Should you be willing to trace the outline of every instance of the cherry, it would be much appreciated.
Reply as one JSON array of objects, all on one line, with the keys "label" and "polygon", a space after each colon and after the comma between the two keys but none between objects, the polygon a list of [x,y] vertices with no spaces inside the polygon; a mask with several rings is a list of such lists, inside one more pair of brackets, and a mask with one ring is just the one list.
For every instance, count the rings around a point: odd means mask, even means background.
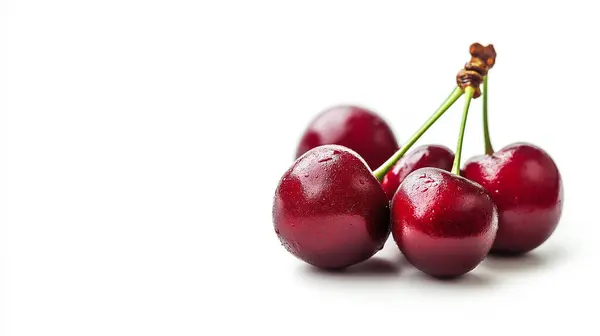
[{"label": "cherry", "polygon": [[525,143],[517,143],[508,146],[499,151],[495,152],[491,144],[488,120],[488,79],[485,75],[483,83],[483,129],[486,155],[473,158],[467,161],[462,171],[465,177],[482,185],[491,195],[498,208],[499,214],[499,228],[495,243],[492,248],[492,252],[507,254],[522,254],[537,248],[549,238],[556,228],[562,213],[563,197],[563,189],[561,176],[555,163],[549,155],[539,147]]},{"label": "cherry", "polygon": [[563,202],[563,190],[561,178],[558,168],[550,156],[540,148],[530,144],[522,143],[517,143],[506,147],[490,155],[481,156],[470,159],[463,168],[463,175],[467,178],[480,184],[490,193],[499,210],[499,227],[497,237],[492,249],[493,252],[516,254],[528,252],[539,246],[549,238],[557,226],[561,215]]},{"label": "cherry", "polygon": [[320,113],[310,124],[302,137],[296,153],[297,158],[309,150],[321,145],[332,144],[342,145],[355,151],[365,159],[371,169],[377,168],[389,158],[399,147],[396,139],[391,129],[385,121],[375,113],[367,109],[356,106],[335,106]]},{"label": "cherry", "polygon": [[286,249],[297,257],[317,267],[335,269],[343,268],[368,259],[382,248],[389,234],[389,203],[382,188],[362,158],[350,149],[335,145],[325,145],[310,150],[295,161],[282,177],[276,190],[273,208],[273,218],[276,233]]},{"label": "cherry", "polygon": [[487,255],[493,244],[498,225],[498,215],[496,207],[487,191],[479,185],[460,176],[460,164],[464,134],[470,102],[475,92],[475,87],[467,86],[464,91],[466,97],[456,153],[451,173],[438,168],[421,168],[408,175],[403,181],[392,200],[391,209],[391,229],[394,240],[409,262],[421,271],[436,277],[453,277],[462,275],[474,269]]},{"label": "cherry", "polygon": [[416,148],[408,153],[398,161],[398,163],[384,176],[381,184],[389,200],[391,200],[399,186],[408,174],[420,168],[429,167],[434,167],[450,171],[454,160],[454,154],[451,150],[444,146],[438,145],[424,145]]},{"label": "cherry", "polygon": [[421,168],[408,175],[400,186],[392,201],[392,235],[399,248],[410,263],[423,272],[436,277],[455,277],[471,271],[485,258],[492,246],[496,233],[498,220],[496,208],[489,194],[480,186],[462,177],[437,168]]}]

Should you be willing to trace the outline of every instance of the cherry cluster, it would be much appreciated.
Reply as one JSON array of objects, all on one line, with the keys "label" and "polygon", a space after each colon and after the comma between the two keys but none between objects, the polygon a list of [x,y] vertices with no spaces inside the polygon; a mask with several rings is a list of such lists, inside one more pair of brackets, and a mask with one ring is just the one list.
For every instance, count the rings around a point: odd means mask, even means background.
[{"label": "cherry cluster", "polygon": [[[531,251],[546,241],[555,230],[562,212],[563,192],[561,176],[552,158],[542,148],[526,143],[515,143],[495,152],[492,147],[488,127],[488,71],[495,65],[496,53],[492,45],[484,46],[475,42],[470,49],[471,59],[457,75],[457,87],[435,113],[400,147],[390,127],[376,113],[357,106],[337,106],[323,112],[312,121],[302,138],[297,151],[297,159],[283,175],[276,189],[272,211],[275,231],[284,247],[299,259],[320,268],[341,269],[367,260],[383,247],[390,233],[407,260],[421,271],[439,278],[460,276],[474,269],[489,253],[522,254]],[[441,145],[423,145],[408,152],[421,136],[464,94],[465,100],[456,153]],[[470,159],[460,169],[463,138],[471,99],[482,95],[485,154]]]}]

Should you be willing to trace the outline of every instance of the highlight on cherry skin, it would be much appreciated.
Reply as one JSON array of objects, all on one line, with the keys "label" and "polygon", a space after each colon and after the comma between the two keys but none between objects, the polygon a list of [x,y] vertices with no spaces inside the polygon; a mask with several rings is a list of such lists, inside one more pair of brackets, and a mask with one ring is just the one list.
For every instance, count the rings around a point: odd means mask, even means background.
[{"label": "highlight on cherry skin", "polygon": [[366,260],[382,248],[389,235],[389,202],[379,182],[374,176],[364,160],[355,152],[345,147],[337,145],[324,145],[312,149],[297,159],[281,178],[276,190],[272,212],[275,231],[283,246],[291,253],[303,261],[318,267],[328,269],[341,269]]},{"label": "highlight on cherry skin", "polygon": [[539,147],[525,143],[515,143],[489,155],[484,155],[472,158],[465,163],[462,170],[463,176],[482,185],[490,194],[498,208],[499,214],[499,229],[491,252],[505,254],[519,254],[528,252],[538,247],[550,237],[556,228],[561,217],[563,202],[563,189],[561,175],[555,163],[549,155]]},{"label": "highlight on cherry skin", "polygon": [[323,145],[332,144],[342,145],[355,151],[366,161],[370,168],[374,170],[386,161],[399,147],[396,139],[389,125],[379,116],[374,112],[363,107],[347,105],[338,105],[330,108],[322,112],[312,120],[302,136],[296,152],[296,158],[313,148]]},{"label": "highlight on cherry skin", "polygon": [[393,196],[403,180],[412,172],[420,168],[431,167],[439,168],[449,171],[452,167],[454,159],[454,153],[446,147],[441,145],[422,145],[412,150],[400,159],[396,164],[383,178],[381,184],[389,200],[392,200]]},{"label": "highlight on cherry skin", "polygon": [[483,261],[492,246],[498,227],[498,213],[490,195],[479,185],[460,176],[438,168],[421,168],[409,174],[403,181],[392,200],[391,209],[391,229],[394,240],[408,261],[418,269],[432,276],[442,278],[457,277],[470,271]]}]

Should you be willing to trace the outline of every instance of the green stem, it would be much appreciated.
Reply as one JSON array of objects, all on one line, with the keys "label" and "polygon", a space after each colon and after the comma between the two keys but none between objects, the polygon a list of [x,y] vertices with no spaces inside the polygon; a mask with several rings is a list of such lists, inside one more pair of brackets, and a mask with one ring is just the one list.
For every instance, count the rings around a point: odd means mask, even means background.
[{"label": "green stem", "polygon": [[411,137],[406,143],[385,162],[373,172],[374,175],[380,182],[387,173],[397,162],[428,129],[432,125],[444,114],[449,107],[453,105],[464,92],[461,88],[457,87],[435,112]]},{"label": "green stem", "polygon": [[483,93],[482,91],[483,99],[483,130],[484,134],[485,152],[486,154],[490,155],[494,153],[490,138],[489,130],[488,117],[488,77],[484,75],[483,88]]},{"label": "green stem", "polygon": [[462,119],[459,133],[458,142],[455,154],[455,158],[451,172],[457,175],[460,175],[460,166],[464,135],[466,126],[468,113],[470,105],[470,103],[474,93],[474,88],[468,85],[465,89],[465,102],[464,106]]}]

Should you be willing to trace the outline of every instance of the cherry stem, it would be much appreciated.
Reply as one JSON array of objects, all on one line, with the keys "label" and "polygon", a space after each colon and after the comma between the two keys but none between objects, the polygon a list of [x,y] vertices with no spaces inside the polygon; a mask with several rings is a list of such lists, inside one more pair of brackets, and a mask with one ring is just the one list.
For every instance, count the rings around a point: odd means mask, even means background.
[{"label": "cherry stem", "polygon": [[462,96],[464,92],[461,88],[457,87],[427,121],[410,137],[408,141],[385,162],[373,172],[374,176],[381,182],[383,178],[387,173],[397,162],[435,122]]},{"label": "cherry stem", "polygon": [[483,130],[484,134],[485,152],[486,154],[490,155],[494,153],[490,138],[489,130],[488,117],[488,77],[484,76],[482,93],[483,99]]},{"label": "cherry stem", "polygon": [[464,106],[462,119],[459,133],[458,142],[455,154],[455,158],[453,163],[452,172],[457,175],[460,175],[460,166],[464,135],[465,131],[470,104],[475,91],[474,87],[468,86],[465,89],[465,102]]}]

